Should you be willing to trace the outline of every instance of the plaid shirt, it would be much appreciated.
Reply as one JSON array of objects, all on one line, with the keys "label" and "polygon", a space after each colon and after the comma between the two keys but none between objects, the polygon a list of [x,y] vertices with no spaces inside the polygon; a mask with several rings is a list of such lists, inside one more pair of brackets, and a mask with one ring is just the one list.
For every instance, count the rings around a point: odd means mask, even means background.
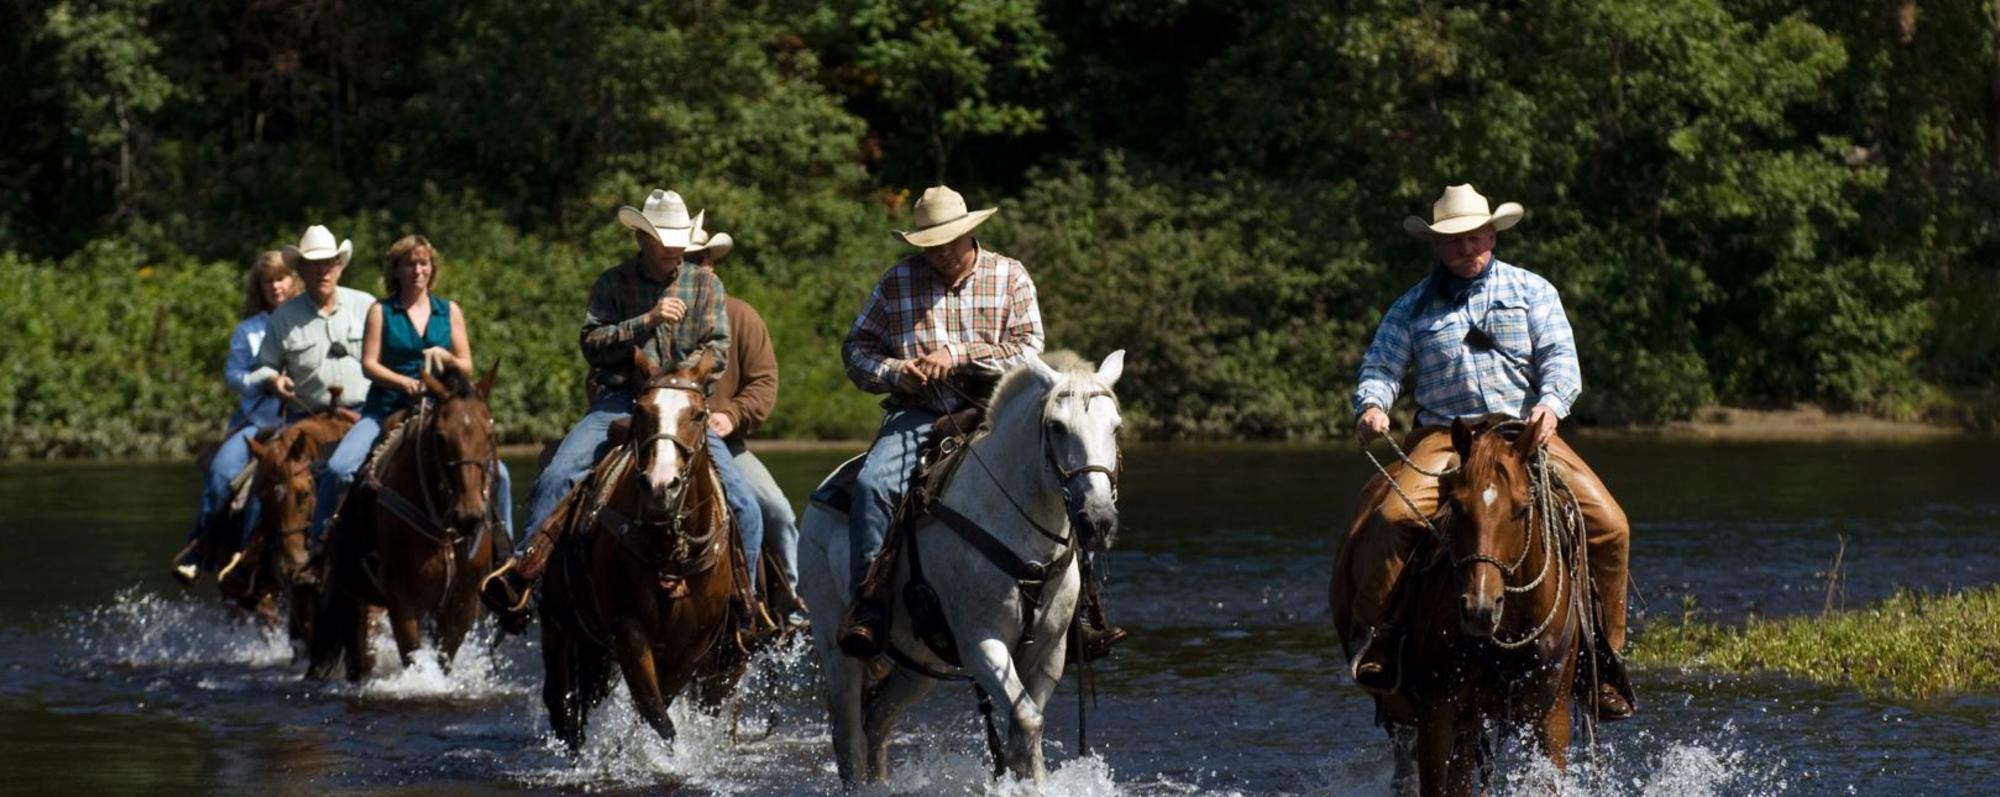
[{"label": "plaid shirt", "polygon": [[[588,379],[590,397],[593,401],[609,390],[628,391],[634,387],[633,346],[641,346],[655,362],[675,368],[691,366],[704,348],[714,355],[713,373],[720,374],[726,365],[729,327],[722,284],[710,269],[690,264],[681,266],[671,284],[660,282],[648,276],[640,262],[635,258],[602,273],[592,289],[580,339],[582,353],[591,366]],[[670,289],[688,307],[681,321],[673,326],[650,327],[644,317]],[[671,356],[661,356],[663,344]]]},{"label": "plaid shirt", "polygon": [[[949,350],[954,367],[977,363],[990,364],[1004,370],[1024,361],[1026,354],[1043,350],[1043,331],[1034,284],[1021,262],[980,247],[973,270],[956,284],[946,284],[919,253],[902,260],[884,274],[853,324],[842,346],[848,377],[865,392],[894,393],[903,363],[940,348]],[[965,401],[954,392],[924,396],[896,395],[898,401],[946,413],[958,409]]]},{"label": "plaid shirt", "polygon": [[[1501,413],[1524,419],[1535,404],[1548,405],[1558,418],[1566,416],[1581,390],[1581,376],[1572,332],[1555,288],[1544,278],[1493,258],[1486,275],[1469,290],[1461,303],[1439,296],[1432,288],[1434,277],[1427,278],[1397,300],[1385,316],[1363,360],[1352,409],[1357,416],[1369,405],[1389,409],[1400,390],[1403,375],[1414,357],[1417,377],[1415,391],[1419,425],[1446,425],[1453,419]],[[1476,325],[1492,337],[1491,347],[1466,340]]]}]

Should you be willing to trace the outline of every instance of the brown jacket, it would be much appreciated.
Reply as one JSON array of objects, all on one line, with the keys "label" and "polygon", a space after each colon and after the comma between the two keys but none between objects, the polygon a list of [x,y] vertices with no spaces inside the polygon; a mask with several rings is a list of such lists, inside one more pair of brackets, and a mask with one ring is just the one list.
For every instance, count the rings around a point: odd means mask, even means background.
[{"label": "brown jacket", "polygon": [[778,392],[778,365],[768,331],[758,312],[744,301],[728,295],[725,306],[729,327],[728,367],[718,380],[709,403],[710,411],[728,414],[736,425],[731,439],[746,437],[769,417],[775,405]]}]

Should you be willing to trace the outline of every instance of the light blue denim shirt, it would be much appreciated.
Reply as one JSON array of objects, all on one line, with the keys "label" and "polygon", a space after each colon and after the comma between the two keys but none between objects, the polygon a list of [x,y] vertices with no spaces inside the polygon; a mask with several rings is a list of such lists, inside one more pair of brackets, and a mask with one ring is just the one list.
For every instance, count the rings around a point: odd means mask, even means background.
[{"label": "light blue denim shirt", "polygon": [[[1548,405],[1558,417],[1567,416],[1581,389],[1581,376],[1573,335],[1556,289],[1542,277],[1494,258],[1483,278],[1476,281],[1462,303],[1439,296],[1431,289],[1433,278],[1427,277],[1399,298],[1385,316],[1362,362],[1352,410],[1357,416],[1370,404],[1388,410],[1400,391],[1404,373],[1415,362],[1418,424],[1429,426],[1498,412],[1524,419],[1535,404]],[[1476,326],[1492,338],[1491,347],[1469,344],[1466,336]]]}]

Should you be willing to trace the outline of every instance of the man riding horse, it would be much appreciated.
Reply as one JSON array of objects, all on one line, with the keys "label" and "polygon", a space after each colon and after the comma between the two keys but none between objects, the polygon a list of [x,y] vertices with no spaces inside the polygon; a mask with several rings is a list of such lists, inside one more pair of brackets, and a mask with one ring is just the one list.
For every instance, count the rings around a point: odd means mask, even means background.
[{"label": "man riding horse", "polygon": [[[996,212],[995,207],[968,212],[963,196],[943,185],[927,188],[914,207],[915,230],[894,232],[900,240],[924,250],[897,263],[883,275],[850,329],[841,349],[849,378],[865,392],[890,394],[882,403],[886,413],[856,482],[849,518],[850,576],[856,600],[841,630],[840,647],[852,655],[878,656],[886,638],[889,595],[867,576],[895,516],[920,450],[936,425],[949,415],[976,410],[984,397],[966,383],[980,375],[1002,373],[1043,349],[1043,330],[1034,283],[1020,262],[981,246],[971,232]],[[1125,635],[1123,630],[1105,625],[1093,595],[1084,625],[1086,655],[1096,655]],[[948,425],[969,431],[971,422],[962,416]]]},{"label": "man riding horse", "polygon": [[[610,448],[609,438],[613,425],[632,416],[636,394],[645,384],[634,372],[634,348],[668,369],[690,366],[705,352],[713,359],[711,373],[722,372],[729,347],[729,326],[722,283],[709,268],[684,267],[684,256],[702,219],[690,216],[679,193],[655,189],[642,209],[621,207],[618,221],[633,229],[639,252],[635,257],[602,273],[592,289],[579,344],[589,365],[590,409],[569,431],[538,478],[530,495],[527,532],[508,563],[491,574],[481,589],[481,598],[510,631],[525,626],[530,594],[567,523],[549,521],[566,495],[578,485]],[[740,528],[762,523],[753,496],[728,456],[713,458],[725,489],[726,501]],[[722,444],[712,439],[709,444],[720,451]]]},{"label": "man riding horse", "polygon": [[1407,233],[1431,241],[1436,257],[1431,273],[1399,298],[1388,311],[1364,357],[1353,402],[1358,435],[1364,443],[1389,431],[1388,411],[1398,395],[1405,372],[1415,365],[1416,428],[1404,440],[1409,463],[1394,475],[1396,490],[1364,490],[1383,499],[1371,505],[1364,502],[1351,543],[1360,573],[1351,608],[1356,626],[1370,631],[1352,666],[1354,681],[1368,691],[1385,694],[1397,688],[1402,644],[1393,596],[1405,563],[1439,506],[1438,472],[1449,469],[1455,457],[1449,426],[1458,418],[1470,423],[1497,415],[1525,419],[1541,433],[1550,460],[1575,495],[1587,532],[1588,559],[1601,635],[1600,668],[1616,681],[1601,684],[1594,696],[1598,717],[1608,720],[1627,719],[1634,710],[1616,653],[1624,645],[1629,524],[1622,509],[1583,459],[1553,430],[1582,390],[1573,336],[1556,289],[1544,278],[1498,259],[1492,254],[1497,232],[1510,228],[1522,217],[1522,206],[1509,202],[1495,210],[1469,185],[1449,186],[1434,205],[1431,222],[1412,216],[1403,223]]}]

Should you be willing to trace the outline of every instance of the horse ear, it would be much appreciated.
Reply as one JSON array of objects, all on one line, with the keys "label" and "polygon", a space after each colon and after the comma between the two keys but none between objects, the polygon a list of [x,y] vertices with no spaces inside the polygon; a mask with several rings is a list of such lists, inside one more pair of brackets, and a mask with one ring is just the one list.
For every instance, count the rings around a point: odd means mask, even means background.
[{"label": "horse ear", "polygon": [[264,458],[267,447],[265,443],[260,442],[257,436],[253,435],[246,438],[245,441],[254,460],[260,460]]},{"label": "horse ear", "polygon": [[698,383],[706,381],[715,372],[716,358],[713,351],[704,347],[691,370],[691,377]]},{"label": "horse ear", "polygon": [[1553,420],[1545,416],[1530,422],[1527,426],[1514,441],[1514,448],[1523,460],[1530,459],[1538,447],[1537,441],[1541,439],[1542,429]]},{"label": "horse ear", "polygon": [[476,385],[477,392],[482,399],[489,398],[501,361],[497,357],[493,365]]},{"label": "horse ear", "polygon": [[1026,362],[1032,369],[1046,381],[1051,384],[1055,383],[1060,378],[1058,372],[1044,361],[1039,352],[1030,352]]},{"label": "horse ear", "polygon": [[310,437],[304,434],[300,434],[295,436],[288,450],[288,459],[297,460],[313,457],[316,453],[316,446]]},{"label": "horse ear", "polygon": [[429,369],[425,369],[421,375],[421,381],[427,391],[441,400],[448,397],[452,394],[450,388]]},{"label": "horse ear", "polygon": [[1122,373],[1125,351],[1121,349],[1113,352],[1105,357],[1100,364],[1097,374],[1098,378],[1108,387],[1114,385]]},{"label": "horse ear", "polygon": [[635,346],[633,350],[633,369],[639,374],[641,383],[651,380],[657,372],[658,367],[646,353],[642,347]]},{"label": "horse ear", "polygon": [[1472,447],[1473,433],[1471,427],[1464,423],[1462,419],[1454,419],[1452,424],[1451,433],[1453,447],[1461,460],[1468,458]]}]

